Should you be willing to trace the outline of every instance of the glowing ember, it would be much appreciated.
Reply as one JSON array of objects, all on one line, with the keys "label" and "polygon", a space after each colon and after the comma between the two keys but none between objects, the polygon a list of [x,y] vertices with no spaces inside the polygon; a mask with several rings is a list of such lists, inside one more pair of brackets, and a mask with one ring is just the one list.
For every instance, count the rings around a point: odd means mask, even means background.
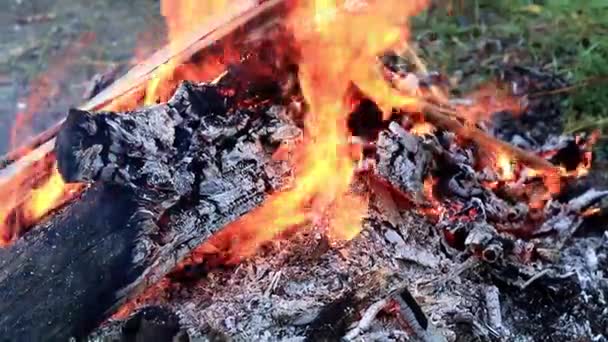
[{"label": "glowing ember", "polygon": [[433,217],[439,217],[445,210],[445,209],[434,193],[435,191],[434,189],[438,181],[436,177],[429,177],[424,180],[423,185],[423,191],[425,198],[429,201],[430,207],[422,209],[423,214]]},{"label": "glowing ember", "polygon": [[410,133],[420,136],[431,134],[435,132],[436,128],[432,124],[425,122],[421,122],[423,123],[418,123],[414,124],[412,128],[410,129]]},{"label": "glowing ember", "polygon": [[499,153],[496,157],[496,168],[499,173],[500,180],[507,181],[511,181],[515,179],[515,163],[510,157],[510,156],[505,153]]},{"label": "glowing ember", "polygon": [[586,217],[595,216],[600,214],[601,213],[601,209],[599,208],[589,208],[581,214],[581,216]]}]

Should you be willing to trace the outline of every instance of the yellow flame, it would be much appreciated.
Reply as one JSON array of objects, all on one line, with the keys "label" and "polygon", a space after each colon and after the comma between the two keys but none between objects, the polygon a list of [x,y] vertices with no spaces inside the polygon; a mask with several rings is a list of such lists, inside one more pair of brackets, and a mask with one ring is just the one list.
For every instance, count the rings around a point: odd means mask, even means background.
[{"label": "yellow flame", "polygon": [[420,136],[431,134],[435,132],[436,128],[432,124],[425,122],[420,122],[422,123],[417,123],[413,125],[413,126],[410,130],[411,133],[415,135]]},{"label": "yellow flame", "polygon": [[514,163],[508,154],[504,153],[498,153],[496,160],[497,168],[499,172],[499,178],[504,181],[509,181],[515,179],[515,172]]},{"label": "yellow flame", "polygon": [[386,0],[369,3],[355,9],[347,7],[351,1],[325,0],[299,1],[289,18],[289,25],[300,47],[299,78],[303,95],[309,108],[305,121],[305,141],[296,151],[296,176],[293,188],[272,196],[259,208],[223,231],[224,235],[237,258],[251,256],[261,244],[291,228],[330,215],[327,235],[336,240],[349,240],[356,236],[361,228],[361,219],[367,207],[366,199],[350,194],[349,188],[354,176],[355,162],[352,157],[347,120],[350,111],[347,102],[350,87],[354,84],[389,113],[390,107],[410,107],[419,104],[415,97],[401,94],[390,87],[378,66],[378,56],[393,46],[404,41],[408,36],[403,24],[399,19],[416,14],[427,1],[410,1]]},{"label": "yellow flame", "polygon": [[44,185],[37,189],[34,189],[31,193],[31,199],[29,207],[33,219],[38,220],[44,216],[49,210],[49,205],[52,205],[58,201],[64,194],[65,188],[65,184],[61,176],[56,168],[54,168],[48,181]]}]

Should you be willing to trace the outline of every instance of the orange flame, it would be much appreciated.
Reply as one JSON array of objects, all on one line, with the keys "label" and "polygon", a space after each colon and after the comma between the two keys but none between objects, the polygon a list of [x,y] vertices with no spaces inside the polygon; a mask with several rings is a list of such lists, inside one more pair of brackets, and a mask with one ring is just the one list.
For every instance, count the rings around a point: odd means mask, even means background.
[{"label": "orange flame", "polygon": [[515,174],[515,162],[507,153],[499,152],[496,156],[496,164],[497,170],[499,174],[499,179],[503,181],[510,181],[515,180],[516,175]]},{"label": "orange flame", "polygon": [[517,116],[521,114],[524,109],[524,105],[521,99],[511,94],[508,90],[501,88],[501,85],[493,82],[484,85],[467,97],[471,100],[471,105],[455,105],[459,112],[469,123],[474,124],[480,122],[489,120],[491,115],[498,112],[505,111]]},{"label": "orange flame", "polygon": [[[38,161],[26,172],[17,175],[10,180],[0,179],[0,192],[3,196],[0,206],[0,246],[4,246],[22,234],[24,230],[36,223],[52,210],[60,206],[71,198],[80,189],[79,185],[66,186],[58,172],[52,155],[46,155]],[[22,112],[18,113],[11,134],[11,146],[16,149],[21,143],[32,135],[31,123],[35,115],[45,109],[48,105],[46,101],[58,95],[61,90],[59,85],[61,80],[65,80],[74,65],[69,62],[86,47],[92,43],[95,38],[93,33],[84,33],[77,41],[71,44],[57,57],[52,60],[47,71],[39,75],[31,84],[31,90],[27,100],[27,108]],[[35,159],[41,156],[30,156]]]},{"label": "orange flame", "polygon": [[363,4],[363,8],[348,8],[349,1],[325,0],[300,1],[289,19],[289,25],[301,49],[299,76],[302,92],[309,107],[305,123],[305,139],[295,152],[295,182],[292,188],[272,196],[259,208],[223,230],[220,237],[210,241],[221,249],[228,249],[232,254],[233,262],[252,255],[261,245],[293,227],[309,222],[318,222],[329,216],[328,236],[335,240],[350,240],[358,234],[361,228],[361,219],[367,207],[366,200],[351,194],[349,190],[356,164],[352,158],[347,121],[350,109],[347,99],[350,86],[354,84],[384,109],[387,116],[391,107],[412,107],[418,105],[415,97],[402,95],[390,87],[383,77],[377,61],[378,55],[407,38],[407,33],[399,19],[416,14],[427,1],[411,1],[407,3],[395,0],[386,0]]},{"label": "orange flame", "polygon": [[[165,18],[168,30],[167,34],[170,48],[176,48],[195,28],[210,24],[216,16],[236,10],[239,4],[243,5],[245,1],[211,0],[161,0],[161,13]],[[239,54],[226,45],[223,49],[222,61],[211,59],[200,65],[194,63],[180,64],[172,60],[158,68],[148,84],[145,95],[144,104],[149,105],[155,103],[159,100],[163,102],[169,99],[179,82],[184,80],[197,81],[208,81],[219,75],[226,67],[226,60],[238,60]]]},{"label": "orange flame", "polygon": [[82,185],[74,184],[66,185],[57,170],[53,155],[51,154],[36,162],[33,167],[34,173],[21,173],[9,180],[5,181],[0,180],[0,191],[3,195],[3,200],[0,204],[0,246],[6,245],[21,235],[23,231],[36,223],[52,210],[67,202],[82,189]]}]

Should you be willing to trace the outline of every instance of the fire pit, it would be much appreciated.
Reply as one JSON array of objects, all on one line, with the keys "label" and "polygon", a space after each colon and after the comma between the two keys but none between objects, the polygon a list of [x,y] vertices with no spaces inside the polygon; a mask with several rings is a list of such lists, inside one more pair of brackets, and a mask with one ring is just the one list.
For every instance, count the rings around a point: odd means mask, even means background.
[{"label": "fire pit", "polygon": [[[603,229],[607,191],[594,189],[585,178],[591,171],[593,136],[566,136],[547,121],[547,103],[556,99],[528,99],[527,94],[549,90],[561,81],[554,76],[522,67],[505,67],[497,78],[498,85],[485,87],[463,99],[450,98],[440,77],[429,72],[407,44],[407,19],[424,9],[427,1],[347,3],[270,1],[246,4],[187,37],[182,36],[79,109],[72,109],[62,123],[37,139],[29,149],[10,153],[3,164],[11,197],[2,203],[3,247],[0,251],[1,332],[7,340],[127,340],[398,341],[415,339],[426,341],[487,340],[600,339],[607,334],[605,278],[607,235]],[[223,55],[221,75],[204,67]]]}]

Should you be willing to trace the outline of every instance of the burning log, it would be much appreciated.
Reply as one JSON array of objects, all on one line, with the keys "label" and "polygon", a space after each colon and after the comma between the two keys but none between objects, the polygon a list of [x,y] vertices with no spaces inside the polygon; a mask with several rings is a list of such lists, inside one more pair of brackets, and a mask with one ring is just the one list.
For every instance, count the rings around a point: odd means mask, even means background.
[{"label": "burning log", "polygon": [[[222,59],[225,67],[230,63],[237,63],[252,50],[259,49],[256,44],[265,38],[270,37],[290,5],[284,0],[271,0],[260,3],[256,1],[246,1],[240,6],[231,6],[229,11],[214,19],[211,23],[196,28],[185,37],[167,46],[136,66],[114,83],[81,106],[81,110],[133,110],[144,101],[149,81],[155,77],[157,71],[164,65],[169,64],[179,67],[185,65],[194,65],[215,59]],[[46,186],[53,187],[54,193],[78,192],[78,188],[68,189],[64,183],[51,185],[49,179],[60,179],[52,162],[54,157],[52,153],[55,143],[55,138],[62,124],[63,120],[31,140],[23,147],[10,152],[0,159],[0,191],[9,194],[9,198],[0,210],[0,245],[8,244],[19,237],[38,220],[51,211],[59,207],[65,201],[57,199],[47,199],[44,208],[36,208],[40,215],[17,221],[10,217],[20,217],[29,212],[34,200],[31,199],[32,187],[28,181],[15,184],[15,179],[20,175],[35,175],[47,183],[37,184],[47,190]],[[224,58],[223,49],[227,46],[241,54],[230,59]],[[217,74],[207,75],[205,81],[210,81],[224,71],[218,69]],[[40,168],[41,160],[51,161],[51,167]],[[185,75],[176,75],[174,87]]]},{"label": "burning log", "polygon": [[130,297],[157,281],[176,266],[183,257],[219,229],[257,206],[264,198],[266,193],[276,188],[289,169],[284,162],[271,160],[272,153],[281,143],[298,137],[299,131],[281,112],[267,108],[255,111],[232,110],[230,99],[222,95],[217,87],[185,84],[168,104],[150,107],[125,115],[106,113],[96,114],[75,110],[71,112],[58,137],[56,150],[60,170],[66,179],[72,181],[97,181],[80,198],[29,235],[8,248],[0,250],[0,291],[2,312],[12,312],[0,318],[0,331],[8,340],[66,340],[70,337],[83,338]]},{"label": "burning log", "polygon": [[[141,62],[122,77],[81,106],[81,110],[100,110],[110,105],[121,108],[134,101],[133,93],[141,93],[134,98],[142,99],[148,82],[154,76],[154,72],[164,64],[171,62],[178,64],[187,62],[194,56],[210,52],[216,47],[232,40],[237,45],[236,41],[243,42],[263,34],[273,24],[273,20],[280,17],[280,13],[286,10],[285,0],[271,0],[258,5],[254,2],[248,2],[246,6],[235,6],[233,13],[228,13],[211,24],[196,28],[187,37],[161,49],[147,59]],[[20,159],[34,149],[41,147],[47,152],[51,151],[54,144],[46,144],[58,134],[63,120],[36,137],[26,146],[10,152],[0,159],[0,170]]]}]

